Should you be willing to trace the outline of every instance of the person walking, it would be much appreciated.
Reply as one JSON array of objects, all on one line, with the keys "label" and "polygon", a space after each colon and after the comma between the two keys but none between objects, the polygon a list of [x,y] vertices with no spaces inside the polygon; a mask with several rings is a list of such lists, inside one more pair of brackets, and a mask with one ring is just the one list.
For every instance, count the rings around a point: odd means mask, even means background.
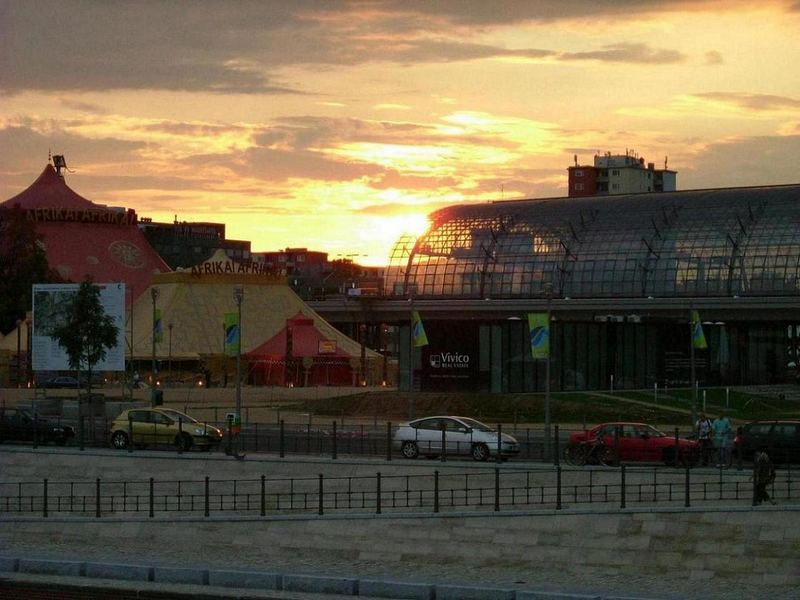
[{"label": "person walking", "polygon": [[724,414],[719,414],[712,424],[714,447],[717,454],[717,466],[720,467],[724,466],[729,468],[730,464],[730,450],[732,439],[732,429],[730,421]]},{"label": "person walking", "polygon": [[707,466],[709,463],[711,455],[712,443],[712,421],[702,412],[695,426],[701,451],[701,456],[702,466]]},{"label": "person walking", "polygon": [[772,461],[767,453],[766,448],[762,447],[755,455],[754,460],[754,470],[753,474],[754,488],[754,494],[753,505],[759,505],[764,501],[768,501],[772,504],[776,503],[769,495],[767,491],[767,486],[771,484],[775,478],[775,469]]}]

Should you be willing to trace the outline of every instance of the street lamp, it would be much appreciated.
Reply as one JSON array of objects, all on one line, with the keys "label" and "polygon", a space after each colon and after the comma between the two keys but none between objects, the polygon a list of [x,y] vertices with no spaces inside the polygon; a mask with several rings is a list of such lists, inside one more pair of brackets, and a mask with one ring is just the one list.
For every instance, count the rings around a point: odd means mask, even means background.
[{"label": "street lamp", "polygon": [[360,356],[361,382],[359,382],[361,386],[367,386],[366,367],[365,339],[367,327],[365,323],[359,325]]},{"label": "street lamp", "polygon": [[552,350],[551,319],[551,304],[553,293],[553,287],[551,282],[545,282],[544,287],[547,302],[546,309],[546,315],[548,343],[548,349],[546,359],[545,372],[545,451],[547,458],[550,458],[551,432],[551,356]]},{"label": "street lamp", "polygon": [[172,357],[172,336],[173,324],[169,322],[168,326],[169,338],[169,354],[168,365],[170,383],[172,380],[172,367],[171,363]]},{"label": "street lamp", "polygon": [[157,313],[157,300],[159,296],[159,291],[158,287],[151,287],[152,311],[152,364],[151,369],[152,373],[151,390],[151,406],[156,406],[156,363]]},{"label": "street lamp", "polygon": [[17,388],[21,387],[20,383],[21,363],[21,326],[24,320],[20,319],[16,319],[17,335],[17,365],[16,376]]},{"label": "street lamp", "polygon": [[241,308],[244,295],[244,291],[242,285],[235,285],[233,294],[237,307],[238,318],[237,319],[238,331],[236,365],[235,423],[239,430],[236,437],[236,445],[234,455],[237,458],[244,458],[238,454],[241,432],[241,358],[242,336],[242,312]]}]

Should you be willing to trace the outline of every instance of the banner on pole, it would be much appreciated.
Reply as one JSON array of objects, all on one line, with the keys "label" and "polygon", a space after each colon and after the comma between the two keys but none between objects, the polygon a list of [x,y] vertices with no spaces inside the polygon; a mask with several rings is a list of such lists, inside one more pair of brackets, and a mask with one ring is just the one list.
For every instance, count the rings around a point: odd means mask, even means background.
[{"label": "banner on pole", "polygon": [[240,329],[238,317],[238,313],[234,312],[235,313],[227,313],[224,315],[225,335],[225,355],[235,355],[238,349],[239,343]]},{"label": "banner on pole", "polygon": [[695,349],[707,349],[707,344],[702,327],[698,311],[694,310],[691,312],[692,326],[692,342]]},{"label": "banner on pole", "polygon": [[428,341],[420,315],[417,311],[412,311],[412,322],[413,342],[415,347],[418,347],[428,345]]},{"label": "banner on pole", "polygon": [[545,359],[549,358],[550,352],[550,337],[548,317],[548,313],[528,313],[528,320],[531,351],[533,359]]},{"label": "banner on pole", "polygon": [[162,316],[161,309],[155,309],[155,318],[153,326],[153,333],[154,339],[157,344],[163,342],[163,331]]}]

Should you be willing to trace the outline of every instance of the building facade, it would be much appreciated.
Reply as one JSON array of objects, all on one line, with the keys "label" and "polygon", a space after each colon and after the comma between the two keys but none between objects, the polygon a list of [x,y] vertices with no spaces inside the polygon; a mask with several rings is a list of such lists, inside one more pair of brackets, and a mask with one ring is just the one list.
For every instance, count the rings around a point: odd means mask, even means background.
[{"label": "building facade", "polygon": [[[395,248],[381,299],[314,306],[332,323],[355,321],[394,327],[401,389],[506,392],[545,390],[545,361],[532,359],[527,316],[531,313],[551,314],[551,385],[554,390],[573,390],[689,385],[692,358],[700,385],[743,385],[796,381],[800,351],[800,185],[498,202],[447,207],[430,215],[432,227],[419,238],[401,240]],[[690,321],[692,311],[698,311],[709,347],[692,351]],[[412,310],[420,313],[430,344],[415,348],[410,328]]]},{"label": "building facade", "polygon": [[667,169],[667,160],[663,169],[656,169],[654,163],[645,163],[645,159],[632,154],[614,155],[595,155],[593,165],[579,165],[575,155],[575,165],[568,168],[568,197],[577,197],[675,191],[676,187],[677,172]]},{"label": "building facade", "polygon": [[226,224],[218,223],[177,221],[177,215],[173,223],[154,222],[149,218],[139,218],[139,227],[151,245],[172,269],[189,268],[208,259],[219,249],[223,250],[230,259],[242,262],[250,260],[251,243],[247,241],[231,240],[226,238]]}]

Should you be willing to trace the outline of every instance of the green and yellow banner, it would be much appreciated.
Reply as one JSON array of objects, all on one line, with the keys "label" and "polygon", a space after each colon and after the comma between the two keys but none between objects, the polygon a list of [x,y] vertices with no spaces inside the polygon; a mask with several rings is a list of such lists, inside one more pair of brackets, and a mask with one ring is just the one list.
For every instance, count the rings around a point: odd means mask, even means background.
[{"label": "green and yellow banner", "polygon": [[153,331],[154,341],[157,343],[161,343],[163,340],[163,326],[161,310],[156,308],[155,313],[155,317],[153,327]]},{"label": "green and yellow banner", "polygon": [[420,315],[417,311],[412,311],[412,329],[414,346],[417,347],[428,345],[428,341]]},{"label": "green and yellow banner", "polygon": [[691,312],[692,328],[692,344],[695,349],[707,349],[707,344],[702,327],[698,311],[694,310]]},{"label": "green and yellow banner", "polygon": [[528,320],[531,351],[533,359],[545,359],[549,358],[550,352],[550,335],[548,317],[548,313],[528,313]]},{"label": "green and yellow banner", "polygon": [[237,312],[232,313],[226,313],[224,317],[225,343],[225,355],[236,355],[239,346],[240,334],[240,325]]}]

